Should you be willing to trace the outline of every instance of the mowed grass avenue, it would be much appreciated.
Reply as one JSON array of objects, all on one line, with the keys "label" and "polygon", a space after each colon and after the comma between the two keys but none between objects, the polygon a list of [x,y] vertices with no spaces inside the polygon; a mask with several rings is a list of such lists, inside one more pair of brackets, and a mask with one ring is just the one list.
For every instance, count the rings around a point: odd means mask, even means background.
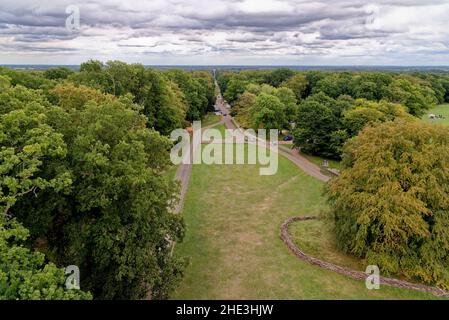
[{"label": "mowed grass avenue", "polygon": [[[287,159],[280,157],[278,174],[271,176],[260,176],[257,165],[197,165],[193,167],[192,177],[184,208],[184,216],[187,228],[184,242],[177,245],[176,250],[178,254],[190,257],[190,262],[183,281],[171,298],[176,299],[385,299],[425,299],[435,297],[418,292],[382,286],[380,290],[367,290],[364,283],[308,264],[298,259],[290,253],[279,237],[279,228],[286,218],[295,215],[308,215],[319,214],[326,206],[322,195],[324,184],[308,176]],[[328,244],[329,234],[321,239],[315,228],[312,234],[319,243],[318,248],[323,247],[327,250],[336,250]],[[298,243],[305,242],[300,239],[302,226],[292,226],[292,232]],[[319,252],[312,252],[319,257]],[[350,261],[356,266],[358,262]],[[328,251],[324,256],[329,257]]]}]

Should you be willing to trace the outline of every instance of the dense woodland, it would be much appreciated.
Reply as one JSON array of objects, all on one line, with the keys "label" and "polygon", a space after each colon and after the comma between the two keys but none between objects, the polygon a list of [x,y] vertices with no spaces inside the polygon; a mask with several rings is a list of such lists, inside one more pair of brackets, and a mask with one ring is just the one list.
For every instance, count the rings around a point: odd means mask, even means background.
[{"label": "dense woodland", "polygon": [[[180,188],[166,172],[171,167],[169,153],[172,143],[167,137],[173,129],[187,126],[213,109],[215,98],[214,80],[211,72],[174,70],[161,71],[118,61],[101,62],[89,60],[76,71],[61,67],[40,71],[0,69],[0,210],[0,297],[6,299],[166,299],[182,278],[187,259],[172,253],[172,242],[182,241],[185,229],[182,217],[171,213]],[[301,152],[343,160],[343,173],[328,184],[326,192],[331,208],[327,216],[334,223],[339,248],[381,267],[382,272],[406,277],[449,289],[449,188],[449,133],[447,128],[417,122],[434,105],[449,101],[449,75],[433,73],[349,72],[297,72],[287,69],[263,71],[218,72],[217,80],[225,98],[232,106],[232,113],[244,127],[290,130]],[[68,263],[80,266],[82,290],[65,290],[64,268]]]},{"label": "dense woodland", "polygon": [[[192,120],[199,120],[214,104],[214,83],[211,73],[174,70],[163,72],[117,61],[106,62],[89,61],[81,65],[79,72],[64,68],[55,68],[44,71],[25,71],[0,68],[0,205],[2,212],[0,219],[0,299],[67,299],[78,298],[113,299],[166,298],[182,277],[185,260],[171,254],[173,241],[183,240],[184,228],[182,218],[172,214],[170,210],[178,194],[178,185],[165,174],[170,165],[169,153],[172,143],[166,136],[171,130],[185,126]],[[80,266],[82,291],[64,289],[65,278],[63,268],[68,264]]]},{"label": "dense woodland", "polygon": [[419,73],[361,72],[322,72],[318,71],[296,72],[289,69],[278,69],[273,71],[260,71],[246,70],[239,72],[219,72],[218,81],[226,100],[234,106],[234,115],[245,127],[286,129],[293,131],[296,145],[305,153],[340,159],[344,143],[350,138],[355,136],[368,123],[383,122],[397,118],[420,117],[435,104],[449,102],[449,74]]}]

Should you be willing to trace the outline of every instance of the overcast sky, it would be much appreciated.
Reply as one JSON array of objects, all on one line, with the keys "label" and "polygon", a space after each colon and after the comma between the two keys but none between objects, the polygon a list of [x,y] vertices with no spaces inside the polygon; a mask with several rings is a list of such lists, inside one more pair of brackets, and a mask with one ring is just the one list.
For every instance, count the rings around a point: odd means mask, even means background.
[{"label": "overcast sky", "polygon": [[[80,0],[37,1],[25,0],[0,0],[0,64],[78,64],[90,58],[106,61],[114,59],[147,64],[167,64],[282,65],[449,65],[449,0],[387,0],[371,2],[360,0],[328,0],[314,1],[292,0],[147,0]],[[79,26],[75,23],[77,9],[80,17]]]}]

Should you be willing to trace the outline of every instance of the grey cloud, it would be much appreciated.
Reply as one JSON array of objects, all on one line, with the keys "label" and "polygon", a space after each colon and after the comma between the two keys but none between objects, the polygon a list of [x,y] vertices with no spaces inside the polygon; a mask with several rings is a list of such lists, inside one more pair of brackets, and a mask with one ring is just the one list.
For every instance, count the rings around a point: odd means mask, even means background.
[{"label": "grey cloud", "polygon": [[[316,55],[323,57],[347,58],[371,55],[373,41],[379,49],[375,52],[395,59],[408,58],[424,54],[441,56],[447,54],[445,48],[437,47],[436,43],[449,43],[449,35],[441,25],[449,13],[449,0],[420,1],[416,0],[384,0],[376,1],[382,23],[377,26],[367,26],[369,18],[377,19],[367,8],[367,2],[363,0],[322,0],[310,1],[300,0],[260,1],[238,0],[233,1],[217,0],[183,0],[155,1],[133,0],[126,1],[114,0],[80,0],[76,2],[81,12],[81,31],[74,33],[65,29],[67,15],[64,8],[74,3],[70,0],[48,1],[37,4],[33,0],[0,1],[0,47],[11,52],[34,54],[39,58],[46,52],[62,52],[87,55],[97,52],[140,55],[144,60],[147,53],[150,57],[194,56],[229,57],[238,59],[245,53],[248,60],[252,53],[278,56]],[[419,23],[401,23],[391,16],[392,12],[410,20],[418,7],[418,12],[425,12],[427,16],[418,17]],[[417,38],[421,47],[430,47],[428,51],[411,46],[416,44]],[[403,54],[388,53],[403,48]],[[0,59],[6,58],[0,52]]]}]

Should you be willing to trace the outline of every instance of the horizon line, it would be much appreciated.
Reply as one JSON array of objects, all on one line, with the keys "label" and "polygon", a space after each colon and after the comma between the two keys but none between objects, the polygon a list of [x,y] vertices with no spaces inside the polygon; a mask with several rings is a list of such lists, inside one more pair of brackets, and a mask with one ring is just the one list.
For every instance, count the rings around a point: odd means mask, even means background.
[{"label": "horizon line", "polygon": [[[367,64],[368,65],[359,64],[361,65],[355,64],[336,65],[328,64],[312,64],[314,65],[306,64],[290,64],[286,65],[280,64],[273,65],[267,64],[259,64],[261,65],[253,64],[146,64],[139,62],[125,62],[131,64],[141,64],[145,66],[168,66],[166,67],[175,66],[181,66],[216,67],[399,67],[403,68],[410,67],[444,67],[449,68],[449,64],[447,65],[403,65],[385,64],[373,65]],[[50,64],[40,63],[0,63],[0,66],[28,66],[32,65],[37,66],[80,66],[82,63],[76,64],[60,64],[54,63]],[[122,61],[120,60],[107,60],[110,61]]]}]

